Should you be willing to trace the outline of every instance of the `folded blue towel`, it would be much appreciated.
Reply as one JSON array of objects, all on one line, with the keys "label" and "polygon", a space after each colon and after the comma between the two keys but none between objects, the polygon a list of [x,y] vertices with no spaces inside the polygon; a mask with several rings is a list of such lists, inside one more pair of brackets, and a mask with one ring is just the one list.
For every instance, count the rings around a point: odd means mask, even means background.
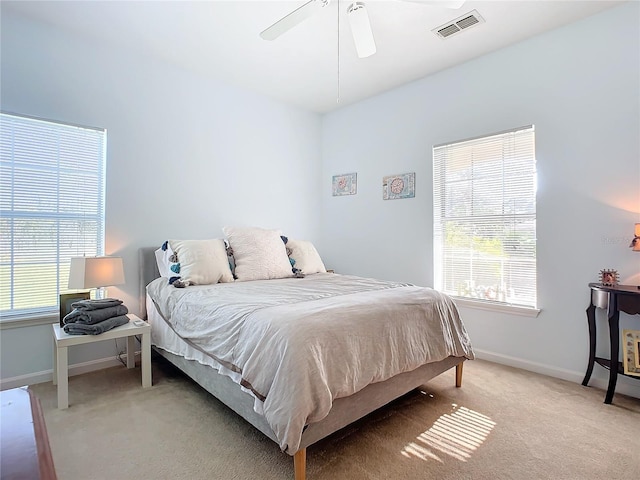
[{"label": "folded blue towel", "polygon": [[77,308],[73,310],[63,318],[63,324],[78,323],[92,325],[103,321],[114,316],[125,315],[128,313],[128,308],[123,305],[119,305],[111,307],[102,308],[95,310],[84,310]]},{"label": "folded blue towel", "polygon": [[129,317],[125,315],[118,315],[120,316],[115,316],[98,323],[90,325],[78,323],[72,323],[64,325],[63,330],[64,328],[65,333],[72,335],[98,335],[121,325],[123,325],[129,322]]}]

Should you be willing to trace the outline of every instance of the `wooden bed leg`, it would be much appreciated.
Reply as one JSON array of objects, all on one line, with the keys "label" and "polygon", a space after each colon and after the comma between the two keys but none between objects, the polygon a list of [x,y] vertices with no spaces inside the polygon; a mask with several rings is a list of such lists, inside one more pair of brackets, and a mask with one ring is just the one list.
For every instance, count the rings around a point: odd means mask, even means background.
[{"label": "wooden bed leg", "polygon": [[294,470],[295,480],[305,480],[306,476],[306,447],[297,451],[294,455]]},{"label": "wooden bed leg", "polygon": [[456,365],[456,387],[460,388],[462,384],[463,364],[465,362],[460,362],[460,363]]}]

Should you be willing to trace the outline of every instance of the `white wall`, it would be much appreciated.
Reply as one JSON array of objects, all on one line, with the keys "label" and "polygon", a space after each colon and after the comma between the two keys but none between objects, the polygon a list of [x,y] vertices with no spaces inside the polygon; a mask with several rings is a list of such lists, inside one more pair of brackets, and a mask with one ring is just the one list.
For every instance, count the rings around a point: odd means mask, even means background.
[{"label": "white wall", "polygon": [[[432,146],[530,124],[535,124],[538,173],[537,213],[539,318],[529,318],[462,308],[462,314],[476,349],[483,357],[581,382],[588,358],[588,335],[585,314],[589,299],[588,283],[596,281],[601,268],[616,268],[624,284],[640,284],[640,255],[628,249],[634,222],[640,221],[640,3],[630,3],[426,78],[323,117],[323,230],[322,250],[330,266],[343,272],[432,285]],[[416,171],[416,198],[382,201],[382,176]],[[356,196],[331,197],[330,188],[331,175],[358,172],[358,192]],[[618,391],[640,395],[640,382],[620,377]],[[622,315],[621,328],[640,328],[640,318]],[[594,372],[595,383],[604,387],[605,371],[597,366]],[[600,346],[606,347],[605,322],[601,320]],[[598,348],[603,355],[609,348]]]},{"label": "white wall", "polygon": [[[124,257],[126,284],[121,288],[109,288],[109,294],[123,299],[132,312],[138,312],[137,249],[142,246],[160,245],[167,238],[222,238],[221,227],[229,223],[281,228],[290,237],[315,239],[319,235],[320,181],[320,116],[220,83],[209,81],[133,53],[113,48],[3,12],[1,22],[1,104],[3,110],[107,129],[106,253]],[[51,326],[46,326],[1,330],[1,379],[51,370]],[[70,363],[87,362],[116,354],[113,342],[70,350]]]}]

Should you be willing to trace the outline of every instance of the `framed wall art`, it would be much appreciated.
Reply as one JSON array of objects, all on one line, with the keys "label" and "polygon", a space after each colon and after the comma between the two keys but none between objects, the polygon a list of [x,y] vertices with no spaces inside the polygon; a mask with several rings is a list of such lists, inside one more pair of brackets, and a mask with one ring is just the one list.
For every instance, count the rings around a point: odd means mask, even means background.
[{"label": "framed wall art", "polygon": [[353,195],[357,193],[357,173],[350,173],[344,174],[336,175],[332,177],[332,195],[334,196]]},{"label": "framed wall art", "polygon": [[623,340],[622,344],[623,348],[623,355],[624,373],[628,375],[636,376],[640,377],[640,330],[628,330],[626,329],[622,331],[623,336]]},{"label": "framed wall art", "polygon": [[84,292],[65,294],[59,294],[60,306],[60,319],[59,319],[61,329],[64,325],[63,320],[65,316],[73,310],[72,304],[77,301],[81,300],[90,299],[90,292],[86,291],[88,292]]},{"label": "framed wall art", "polygon": [[385,200],[409,198],[415,197],[415,173],[406,173],[404,174],[387,176],[383,177],[383,199]]}]

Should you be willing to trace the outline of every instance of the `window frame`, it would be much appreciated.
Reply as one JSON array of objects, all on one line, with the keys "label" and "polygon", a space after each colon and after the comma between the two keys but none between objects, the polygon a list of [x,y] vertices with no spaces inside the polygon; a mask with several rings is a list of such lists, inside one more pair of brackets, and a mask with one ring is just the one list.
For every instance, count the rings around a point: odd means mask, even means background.
[{"label": "window frame", "polygon": [[[62,283],[68,274],[70,256],[105,255],[107,130],[103,128],[93,127],[10,112],[2,110],[0,114],[5,128],[10,121],[11,130],[2,133],[3,148],[0,163],[3,173],[10,179],[2,182],[3,196],[6,201],[0,208],[0,217],[9,219],[10,237],[3,247],[5,259],[0,258],[0,264],[10,268],[8,290],[9,308],[0,312],[0,329],[46,324],[56,322],[59,316],[59,294],[68,291],[67,285]],[[48,222],[47,227],[55,230],[44,243],[43,248],[55,253],[55,258],[44,263],[55,265],[55,287],[51,281],[43,287],[46,296],[54,295],[50,288],[55,289],[56,304],[16,308],[14,302],[15,277],[14,270],[17,264],[14,255],[18,251],[14,229],[16,219],[27,219]],[[41,207],[16,209],[16,199],[28,192],[31,185],[16,188],[16,171],[22,171],[23,175],[48,173],[52,178],[43,183],[43,190],[48,187],[58,195],[55,209],[46,205]],[[77,172],[92,180],[97,192],[88,199],[79,192],[74,196],[83,200],[70,200],[65,195],[73,194],[75,187],[67,181]],[[17,131],[27,139],[33,133],[34,143],[22,148],[22,160],[16,160]],[[73,252],[62,244],[63,236],[66,241],[73,240],[77,250]],[[37,252],[41,249],[35,240],[23,252],[32,251]],[[75,232],[64,226],[64,222],[82,224]],[[37,265],[40,261],[26,260],[22,265]],[[88,144],[92,147],[86,155],[80,150]],[[85,227],[89,222],[92,232],[86,234]],[[52,148],[55,153],[43,154],[47,148]],[[54,157],[55,165],[46,164]],[[64,147],[72,148],[66,156]],[[84,169],[87,161],[92,169]],[[67,179],[66,185],[61,181],[63,177]],[[87,213],[91,208],[95,211]]]},{"label": "window frame", "polygon": [[[455,299],[459,306],[532,317],[537,316],[541,311],[538,304],[537,271],[537,177],[535,147],[535,128],[533,124],[516,128],[436,145],[432,147],[433,177],[433,235],[434,287],[444,291]],[[447,203],[447,181],[453,183],[452,176],[446,178],[446,168],[451,168],[454,160],[447,157],[446,149],[459,148],[470,148],[487,145],[491,142],[504,147],[509,137],[513,138],[520,133],[527,135],[530,131],[532,149],[532,177],[530,185],[533,189],[533,212],[522,214],[505,213],[505,197],[500,203],[502,210],[495,223],[483,223],[482,215],[468,214],[463,222],[477,227],[499,226],[510,218],[524,219],[528,217],[533,221],[533,273],[534,305],[512,303],[506,300],[488,299],[459,295],[445,288],[446,274],[445,246],[446,238],[444,225],[448,222],[455,220],[455,216],[447,217],[445,210]],[[501,160],[503,169],[501,175],[501,185],[504,190],[505,176],[504,163],[509,157],[503,154]],[[473,183],[478,178],[473,171],[468,178]],[[479,161],[491,161],[491,156],[487,155]],[[475,205],[475,200],[471,199],[467,205],[471,206]],[[498,258],[510,258],[503,253]],[[476,277],[471,274],[471,280],[474,281]]]}]

